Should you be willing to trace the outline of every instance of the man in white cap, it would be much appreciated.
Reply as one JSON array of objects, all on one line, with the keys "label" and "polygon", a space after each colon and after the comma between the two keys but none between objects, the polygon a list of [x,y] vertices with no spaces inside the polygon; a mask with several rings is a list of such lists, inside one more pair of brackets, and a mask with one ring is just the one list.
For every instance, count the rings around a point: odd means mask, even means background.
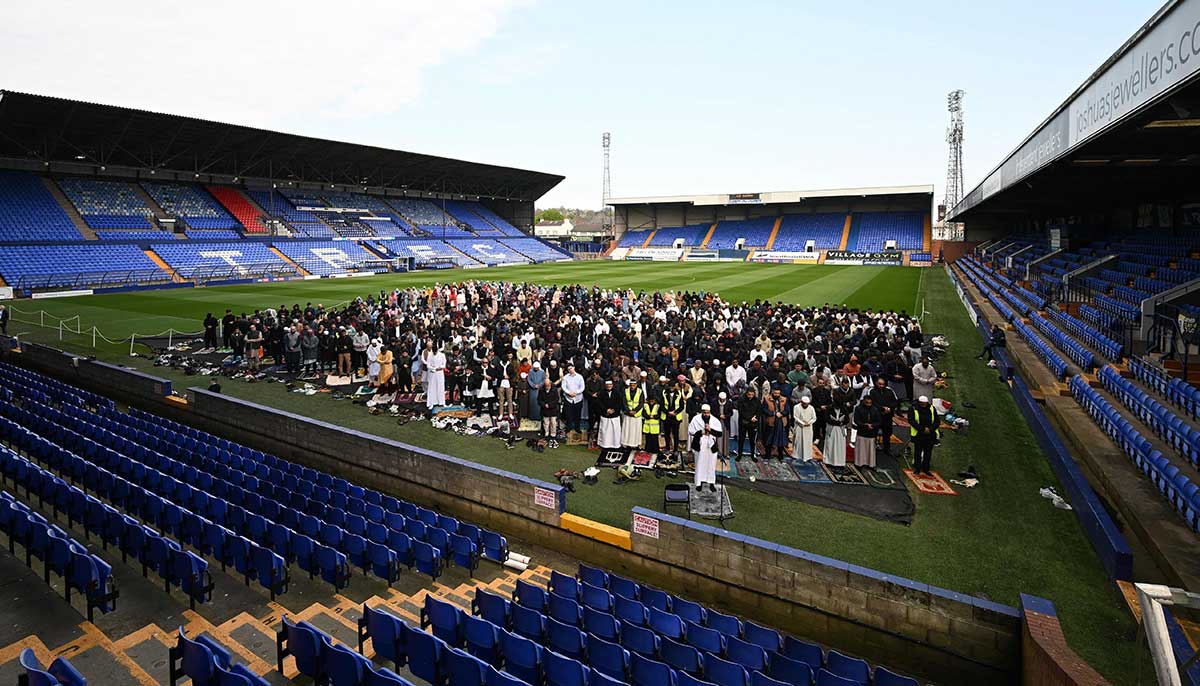
[{"label": "man in white cap", "polygon": [[624,400],[623,415],[621,421],[621,446],[635,449],[640,447],[643,439],[642,430],[642,411],[645,397],[642,390],[633,377],[626,381],[627,387],[624,393]]},{"label": "man in white cap", "polygon": [[800,402],[793,407],[793,425],[792,458],[805,461],[811,461],[813,457],[813,442],[814,428],[817,418],[816,411],[811,405],[811,397],[806,395],[800,397]]},{"label": "man in white cap", "polygon": [[939,427],[940,423],[937,413],[931,406],[928,396],[921,395],[918,399],[916,404],[909,413],[910,433],[914,451],[914,462],[913,469],[916,474],[931,474],[931,460],[933,447],[940,435]]},{"label": "man in white cap", "polygon": [[620,391],[614,388],[613,379],[607,379],[604,383],[604,389],[598,394],[597,405],[599,416],[599,427],[597,443],[600,448],[609,449],[621,448],[621,408],[623,403]]},{"label": "man in white cap", "polygon": [[711,415],[711,405],[705,404],[701,406],[701,413],[691,420],[688,430],[695,463],[695,475],[694,482],[698,492],[707,482],[711,491],[716,492],[716,467],[718,452],[718,442],[723,435],[722,426],[719,420]]}]

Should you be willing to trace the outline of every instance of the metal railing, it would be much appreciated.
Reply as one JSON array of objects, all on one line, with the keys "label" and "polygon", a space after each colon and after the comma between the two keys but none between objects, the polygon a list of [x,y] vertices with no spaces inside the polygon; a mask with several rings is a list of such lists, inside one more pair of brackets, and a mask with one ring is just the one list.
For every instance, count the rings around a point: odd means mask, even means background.
[{"label": "metal railing", "polygon": [[13,288],[26,291],[54,289],[74,290],[101,287],[116,287],[133,284],[169,283],[172,276],[159,269],[127,269],[123,270],[89,271],[69,274],[26,274],[17,278]]}]

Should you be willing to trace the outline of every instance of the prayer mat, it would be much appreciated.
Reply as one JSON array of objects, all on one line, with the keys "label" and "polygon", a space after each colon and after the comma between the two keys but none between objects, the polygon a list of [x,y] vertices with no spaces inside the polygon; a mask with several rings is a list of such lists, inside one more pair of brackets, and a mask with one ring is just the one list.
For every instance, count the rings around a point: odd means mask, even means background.
[{"label": "prayer mat", "polygon": [[875,488],[891,490],[906,490],[901,477],[901,470],[894,467],[884,467],[878,466],[874,469],[868,470],[860,470],[869,485]]},{"label": "prayer mat", "polygon": [[903,472],[914,484],[920,492],[927,494],[950,495],[958,495],[948,483],[936,472],[931,475],[922,474],[918,475],[914,473],[911,469],[904,469]]},{"label": "prayer mat", "polygon": [[690,513],[697,517],[713,519],[727,519],[734,516],[731,500],[725,486],[717,483],[715,493],[707,488],[698,490],[694,484],[689,484],[690,494]]},{"label": "prayer mat", "polygon": [[395,402],[398,404],[410,405],[416,403],[416,394],[410,393],[403,394],[398,392],[395,398]]},{"label": "prayer mat", "polygon": [[619,448],[603,448],[600,451],[596,464],[597,467],[610,467],[615,468],[625,464],[628,458],[627,450]]},{"label": "prayer mat", "polygon": [[581,431],[569,431],[567,434],[566,441],[567,445],[588,445],[588,437],[586,433]]},{"label": "prayer mat", "polygon": [[[718,456],[716,466],[716,475],[731,478],[737,478],[737,473],[736,465],[740,458],[731,459],[727,456]],[[744,458],[748,460],[749,458]]]},{"label": "prayer mat", "polygon": [[368,385],[363,385],[356,390],[353,395],[358,396],[374,396],[377,390]]},{"label": "prayer mat", "polygon": [[325,382],[326,386],[342,386],[351,384],[351,379],[347,376],[339,376],[331,374],[326,377]]},{"label": "prayer mat", "polygon": [[833,466],[822,464],[822,467],[826,472],[829,478],[833,483],[845,485],[868,485],[862,474],[855,465]]},{"label": "prayer mat", "polygon": [[805,462],[792,460],[789,465],[796,476],[798,481],[806,483],[830,483],[831,480],[823,468],[822,463],[814,461]]},{"label": "prayer mat", "polygon": [[761,473],[761,479],[773,481],[797,481],[798,477],[786,460],[773,459],[775,460],[762,460],[758,466]]},{"label": "prayer mat", "polygon": [[763,476],[759,466],[762,462],[755,462],[749,457],[735,459],[732,469],[735,477],[739,479],[761,479]]},{"label": "prayer mat", "polygon": [[628,460],[628,464],[639,469],[646,469],[653,468],[657,462],[658,455],[640,450],[635,450],[630,453]]},{"label": "prayer mat", "polygon": [[519,429],[517,430],[524,432],[539,432],[541,429],[541,424],[539,421],[526,418],[522,418],[520,422]]}]

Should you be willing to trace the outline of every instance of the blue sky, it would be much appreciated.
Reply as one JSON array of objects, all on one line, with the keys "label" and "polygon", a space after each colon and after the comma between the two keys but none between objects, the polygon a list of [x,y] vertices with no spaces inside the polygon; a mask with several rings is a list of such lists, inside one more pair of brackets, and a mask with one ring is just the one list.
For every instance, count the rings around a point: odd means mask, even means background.
[{"label": "blue sky", "polygon": [[[956,87],[966,90],[965,174],[969,190],[1158,8],[1158,2],[1097,0],[977,2],[561,2],[530,0],[446,0],[425,4],[377,0],[246,4],[229,0],[183,4],[120,0],[98,3],[69,0],[62,3],[5,3],[0,9],[0,87],[185,114],[300,133],[559,173],[568,178],[538,204],[599,207],[601,192],[600,133],[612,134],[614,196],[805,189],[896,184],[935,184],[940,198],[945,174],[945,94]],[[112,46],[155,42],[159,31],[169,32],[178,50],[143,60]]]}]

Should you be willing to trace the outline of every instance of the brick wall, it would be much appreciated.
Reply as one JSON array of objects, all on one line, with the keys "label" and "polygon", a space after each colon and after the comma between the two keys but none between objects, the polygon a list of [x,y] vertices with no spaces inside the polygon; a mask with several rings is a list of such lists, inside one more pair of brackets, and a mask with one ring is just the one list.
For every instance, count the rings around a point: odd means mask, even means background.
[{"label": "brick wall", "polygon": [[1079,657],[1067,644],[1053,604],[1049,600],[1021,594],[1022,624],[1022,686],[1099,686],[1110,683]]},{"label": "brick wall", "polygon": [[998,604],[661,513],[635,507],[631,541],[632,552],[651,561],[638,570],[649,581],[687,587],[691,596],[725,606],[733,605],[762,622],[860,656],[943,683],[961,683],[963,674],[971,674],[971,683],[1014,683],[1020,665],[1020,615],[1015,608]]}]

